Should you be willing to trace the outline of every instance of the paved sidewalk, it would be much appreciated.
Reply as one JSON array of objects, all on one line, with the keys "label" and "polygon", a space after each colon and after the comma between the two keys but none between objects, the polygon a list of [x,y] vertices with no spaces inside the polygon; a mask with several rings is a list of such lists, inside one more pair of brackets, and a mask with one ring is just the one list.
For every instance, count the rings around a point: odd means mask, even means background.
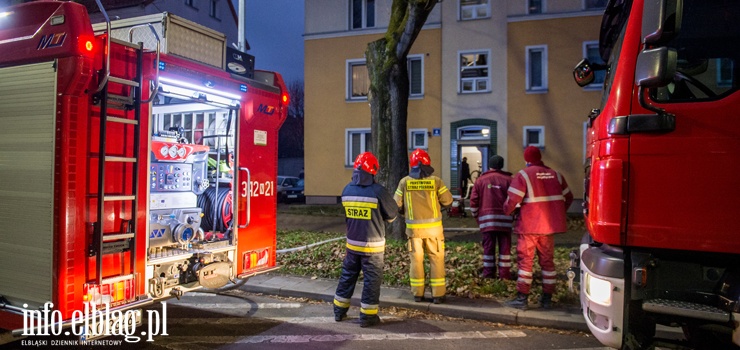
[{"label": "paved sidewalk", "polygon": [[[381,287],[381,318],[385,307],[393,306],[432,312],[447,316],[510,324],[549,327],[553,328],[588,331],[579,307],[562,307],[555,304],[554,308],[549,310],[539,309],[531,309],[523,311],[505,306],[501,303],[490,299],[473,299],[447,296],[446,302],[442,304],[433,304],[429,302],[415,303],[409,289]],[[252,292],[289,297],[303,297],[332,302],[338,281],[286,275],[272,273],[251,278],[241,289]],[[278,212],[277,223],[278,229],[288,230],[299,229],[318,232],[329,232],[344,233],[346,229],[345,217],[297,215]],[[449,227],[445,225],[445,239],[452,240],[479,241],[481,237],[477,229]],[[576,246],[582,237],[583,232],[569,232],[555,236],[556,245]],[[358,284],[351,304],[359,307],[362,285]],[[326,314],[331,315],[332,311],[329,307]],[[512,239],[516,242],[516,234]],[[428,292],[427,299],[431,300]]]},{"label": "paved sidewalk", "polygon": [[[399,288],[381,287],[380,315],[382,319],[384,308],[392,306],[431,312],[446,316],[480,320],[508,324],[547,327],[561,329],[589,331],[578,308],[565,308],[556,306],[549,310],[540,309],[518,310],[489,299],[472,299],[447,296],[445,303],[439,304],[434,304],[430,302],[415,303],[409,290]],[[337,280],[315,279],[270,273],[253,277],[240,289],[250,292],[287,297],[301,297],[332,302],[337,284]],[[362,285],[358,284],[352,299],[352,306],[359,306]],[[327,306],[327,315],[332,315],[332,309]]]}]

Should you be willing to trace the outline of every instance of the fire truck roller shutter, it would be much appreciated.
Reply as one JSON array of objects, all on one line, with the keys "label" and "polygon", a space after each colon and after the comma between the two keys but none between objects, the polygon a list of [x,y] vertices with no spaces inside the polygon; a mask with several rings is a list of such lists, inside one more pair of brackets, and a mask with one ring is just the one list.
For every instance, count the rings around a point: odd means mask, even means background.
[{"label": "fire truck roller shutter", "polygon": [[4,68],[0,68],[0,164],[0,219],[5,224],[0,226],[0,255],[2,261],[18,268],[8,268],[8,264],[0,269],[0,294],[12,305],[20,306],[27,302],[30,310],[52,299],[53,286],[54,231],[54,176],[56,95],[57,77],[52,61]]}]

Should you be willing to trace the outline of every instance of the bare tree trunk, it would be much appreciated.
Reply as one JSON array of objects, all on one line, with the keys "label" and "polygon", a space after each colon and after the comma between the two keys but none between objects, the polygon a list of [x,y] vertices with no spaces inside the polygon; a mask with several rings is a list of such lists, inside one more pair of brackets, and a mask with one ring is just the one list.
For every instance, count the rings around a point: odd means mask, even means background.
[{"label": "bare tree trunk", "polygon": [[[367,65],[370,82],[369,98],[371,113],[372,152],[376,155],[380,164],[380,170],[376,177],[379,183],[383,184],[392,195],[400,180],[408,174],[407,128],[409,84],[407,57],[409,51],[437,0],[394,0],[388,29],[383,39],[369,43],[366,52]],[[389,226],[388,234],[390,238],[401,239],[405,237],[405,225],[403,220],[397,220]]]}]

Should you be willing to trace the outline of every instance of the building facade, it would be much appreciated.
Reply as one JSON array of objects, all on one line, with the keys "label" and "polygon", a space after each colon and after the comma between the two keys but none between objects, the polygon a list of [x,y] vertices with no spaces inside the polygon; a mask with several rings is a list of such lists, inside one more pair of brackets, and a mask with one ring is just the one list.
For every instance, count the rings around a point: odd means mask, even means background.
[{"label": "building facade", "polygon": [[[598,34],[606,0],[453,0],[439,2],[409,54],[411,88],[408,125],[409,151],[420,146],[429,152],[436,172],[455,193],[460,193],[459,165],[462,158],[467,157],[471,170],[487,169],[487,159],[494,154],[505,156],[505,169],[515,172],[524,167],[523,150],[528,144],[542,148],[545,163],[562,172],[571,185],[576,197],[582,197],[584,149],[584,124],[588,112],[599,105],[601,83],[580,89],[572,80],[572,69],[584,56],[598,61]],[[364,65],[364,52],[368,43],[381,37],[387,28],[392,0],[305,0],[305,170],[307,203],[336,203],[343,187],[350,178],[353,156],[369,148],[370,111],[366,96],[367,72]]]}]

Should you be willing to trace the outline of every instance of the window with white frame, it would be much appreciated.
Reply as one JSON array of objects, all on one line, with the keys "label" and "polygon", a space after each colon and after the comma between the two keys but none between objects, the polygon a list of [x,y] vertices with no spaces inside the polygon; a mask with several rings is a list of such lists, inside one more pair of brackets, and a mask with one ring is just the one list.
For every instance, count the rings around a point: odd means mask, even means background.
[{"label": "window with white frame", "polygon": [[352,167],[355,160],[360,153],[371,151],[372,147],[371,138],[371,130],[368,128],[356,128],[352,129],[346,129],[345,138],[345,166]]},{"label": "window with white frame", "polygon": [[409,97],[422,97],[424,93],[423,59],[423,55],[409,55],[407,59],[408,70],[409,80]]},{"label": "window with white frame", "polygon": [[459,6],[460,20],[470,20],[483,18],[487,18],[491,16],[491,9],[489,0],[459,0]]},{"label": "window with white frame", "polygon": [[528,0],[527,3],[527,13],[530,14],[541,14],[545,12],[545,4],[546,0]]},{"label": "window with white frame", "polygon": [[[599,41],[588,41],[583,43],[583,55],[593,64],[605,65],[605,63],[602,59],[599,50]],[[584,87],[588,89],[601,89],[605,80],[606,70],[595,70],[594,73],[594,81],[590,84]]]},{"label": "window with white frame", "polygon": [[351,24],[350,22],[351,29],[358,29],[371,28],[375,27],[375,0],[351,0],[350,4]]},{"label": "window with white frame", "polygon": [[526,46],[526,56],[525,60],[526,68],[526,91],[546,91],[548,88],[547,52],[547,45],[538,45],[536,46]]},{"label": "window with white frame", "polygon": [[602,9],[606,7],[608,0],[583,0],[583,8],[586,10],[598,9]]},{"label": "window with white frame", "polygon": [[428,133],[427,129],[422,129],[419,128],[415,129],[409,129],[409,134],[408,138],[409,138],[408,142],[409,150],[413,150],[419,148],[424,149],[428,149]]},{"label": "window with white frame", "polygon": [[467,93],[486,92],[490,91],[490,78],[489,74],[490,70],[489,62],[490,50],[480,51],[460,52],[459,56],[460,68],[459,66],[460,78],[459,92],[463,93]]},{"label": "window with white frame", "polygon": [[540,148],[545,148],[545,143],[544,126],[524,126],[523,131],[523,147],[534,146]]},{"label": "window with white frame", "polygon": [[721,87],[728,87],[732,86],[733,76],[733,71],[734,69],[733,64],[733,60],[729,58],[716,58],[717,70],[717,85]]},{"label": "window with white frame", "polygon": [[347,60],[347,100],[366,100],[369,92],[370,81],[366,64],[366,62],[363,58],[362,60]]}]

